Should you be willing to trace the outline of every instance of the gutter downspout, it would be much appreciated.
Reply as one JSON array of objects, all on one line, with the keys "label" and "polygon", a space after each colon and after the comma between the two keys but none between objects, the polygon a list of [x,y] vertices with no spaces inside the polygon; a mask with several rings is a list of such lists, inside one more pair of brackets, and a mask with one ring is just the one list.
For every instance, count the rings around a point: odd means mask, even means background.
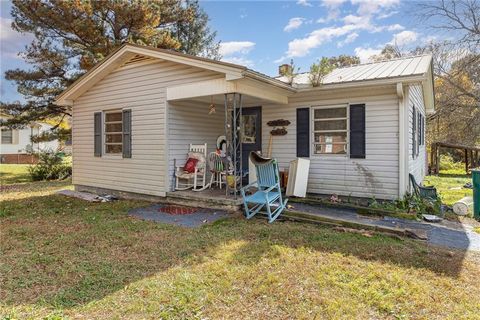
[{"label": "gutter downspout", "polygon": [[408,110],[408,106],[406,102],[408,99],[408,95],[409,94],[405,95],[405,89],[402,83],[397,83],[396,87],[396,91],[398,99],[399,111],[399,194],[398,192],[399,198],[403,198],[405,194],[408,190]]}]

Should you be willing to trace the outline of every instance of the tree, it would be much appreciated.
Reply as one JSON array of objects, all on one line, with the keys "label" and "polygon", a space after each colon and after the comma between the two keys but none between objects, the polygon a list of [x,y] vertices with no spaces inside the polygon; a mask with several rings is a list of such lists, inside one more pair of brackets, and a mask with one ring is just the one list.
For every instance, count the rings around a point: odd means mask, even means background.
[{"label": "tree", "polygon": [[451,40],[433,43],[426,49],[434,54],[434,69],[436,89],[436,112],[428,118],[431,130],[429,135],[430,139],[442,140],[471,145],[480,144],[480,50],[480,0],[465,0],[447,1],[443,0],[436,2],[428,2],[419,4],[418,17],[421,21],[428,22],[433,30],[447,31]]},{"label": "tree", "polygon": [[221,58],[219,51],[220,43],[216,41],[216,32],[212,32],[208,26],[209,17],[199,6],[198,1],[186,0],[185,5],[188,11],[189,18],[185,21],[180,21],[176,23],[175,30],[176,37],[180,43],[179,51],[194,55],[217,59],[217,60]]},{"label": "tree", "polygon": [[343,54],[336,57],[332,57],[328,58],[328,63],[336,68],[346,67],[358,64],[360,63],[360,60],[358,56],[344,55]]},{"label": "tree", "polygon": [[292,84],[293,84],[295,78],[300,70],[300,68],[295,66],[293,59],[291,59],[289,64],[282,65],[282,67],[284,67],[281,72],[281,75],[286,77],[287,79],[287,83],[291,85]]},{"label": "tree", "polygon": [[317,62],[319,63],[313,63],[310,67],[309,80],[312,86],[315,87],[319,86],[322,82],[323,78],[333,70],[337,67],[335,65],[331,63],[332,59],[333,58],[328,58],[324,57],[322,59]]},{"label": "tree", "polygon": [[32,66],[29,70],[10,70],[6,72],[6,79],[16,82],[18,92],[25,97],[27,103],[1,103],[2,110],[15,116],[4,124],[13,127],[21,127],[33,121],[55,119],[60,123],[70,115],[70,107],[53,105],[55,97],[96,64],[103,60],[108,54],[126,42],[175,50],[186,53],[218,58],[219,43],[215,41],[215,33],[208,28],[208,17],[198,5],[198,1],[166,0],[161,1],[109,0],[75,1],[49,0],[14,0],[11,14],[13,18],[12,28],[20,32],[33,34],[35,39],[21,54],[24,60]]},{"label": "tree", "polygon": [[387,44],[382,50],[380,54],[372,56],[371,59],[376,62],[398,58],[410,54],[407,52],[403,52],[398,46],[390,44]]},{"label": "tree", "polygon": [[[480,100],[478,99],[480,87],[478,76],[480,72],[480,65],[467,63],[475,58],[468,55],[450,64],[448,69],[444,66],[445,62],[438,61],[434,64],[436,70],[435,91],[436,112],[428,117],[428,121],[430,125],[429,136],[429,142],[433,142],[433,140],[472,145],[480,144]],[[443,68],[447,69],[445,73],[441,72]],[[479,59],[478,54],[476,59]]]}]

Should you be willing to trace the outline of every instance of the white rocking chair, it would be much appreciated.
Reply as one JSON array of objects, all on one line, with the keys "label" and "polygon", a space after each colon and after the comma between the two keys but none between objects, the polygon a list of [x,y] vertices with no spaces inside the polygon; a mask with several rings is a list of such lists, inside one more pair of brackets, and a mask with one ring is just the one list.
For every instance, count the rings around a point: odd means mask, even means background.
[{"label": "white rocking chair", "polygon": [[174,160],[175,170],[175,176],[176,180],[175,187],[176,190],[187,190],[193,188],[193,191],[201,191],[206,189],[209,185],[206,184],[206,170],[207,144],[199,144],[201,145],[190,144],[189,149],[187,160],[189,158],[193,158],[198,160],[195,166],[194,172],[191,173],[184,170],[184,166],[176,166],[176,160]]}]

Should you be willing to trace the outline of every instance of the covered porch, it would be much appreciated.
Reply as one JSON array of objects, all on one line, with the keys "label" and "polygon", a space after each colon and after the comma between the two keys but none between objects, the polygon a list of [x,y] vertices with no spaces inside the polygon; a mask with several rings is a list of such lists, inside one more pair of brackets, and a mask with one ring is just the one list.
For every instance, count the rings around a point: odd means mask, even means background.
[{"label": "covered porch", "polygon": [[[208,200],[220,205],[226,205],[237,206],[241,205],[240,189],[248,180],[248,154],[252,151],[263,151],[268,141],[262,141],[262,106],[269,105],[288,104],[288,96],[292,91],[259,81],[250,79],[242,79],[231,81],[222,78],[171,87],[167,88],[168,113],[167,117],[168,147],[168,165],[169,185],[167,197],[173,200],[193,200],[197,201]],[[207,160],[206,169],[206,182],[207,186],[200,191],[188,190],[175,190],[176,182],[175,167],[185,163],[190,144],[200,145],[207,144],[207,157],[219,148],[218,141],[222,137],[227,141],[221,156],[228,159],[229,166],[225,170],[225,174],[231,176],[238,183],[223,184],[221,190],[217,184],[210,185],[211,173]]]}]

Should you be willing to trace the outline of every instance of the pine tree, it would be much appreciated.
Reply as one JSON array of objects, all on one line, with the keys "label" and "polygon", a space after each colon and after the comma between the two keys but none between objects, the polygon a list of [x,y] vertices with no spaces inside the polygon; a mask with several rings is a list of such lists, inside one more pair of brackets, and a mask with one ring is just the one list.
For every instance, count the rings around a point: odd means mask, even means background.
[{"label": "pine tree", "polygon": [[[55,119],[59,125],[70,116],[70,107],[53,105],[54,98],[96,64],[103,60],[108,54],[124,43],[132,43],[174,50],[189,54],[205,56],[218,59],[219,43],[215,41],[216,34],[208,28],[208,15],[200,8],[197,1],[166,0],[158,1],[113,0],[68,1],[60,0],[14,0],[11,14],[13,18],[12,29],[22,33],[30,33],[34,35],[34,39],[21,54],[24,60],[32,67],[28,70],[8,70],[5,75],[6,79],[16,83],[18,92],[25,97],[26,103],[1,103],[2,112],[15,116],[4,124],[11,127],[21,127],[33,121],[49,120]],[[49,138],[56,137],[50,133]]]}]

